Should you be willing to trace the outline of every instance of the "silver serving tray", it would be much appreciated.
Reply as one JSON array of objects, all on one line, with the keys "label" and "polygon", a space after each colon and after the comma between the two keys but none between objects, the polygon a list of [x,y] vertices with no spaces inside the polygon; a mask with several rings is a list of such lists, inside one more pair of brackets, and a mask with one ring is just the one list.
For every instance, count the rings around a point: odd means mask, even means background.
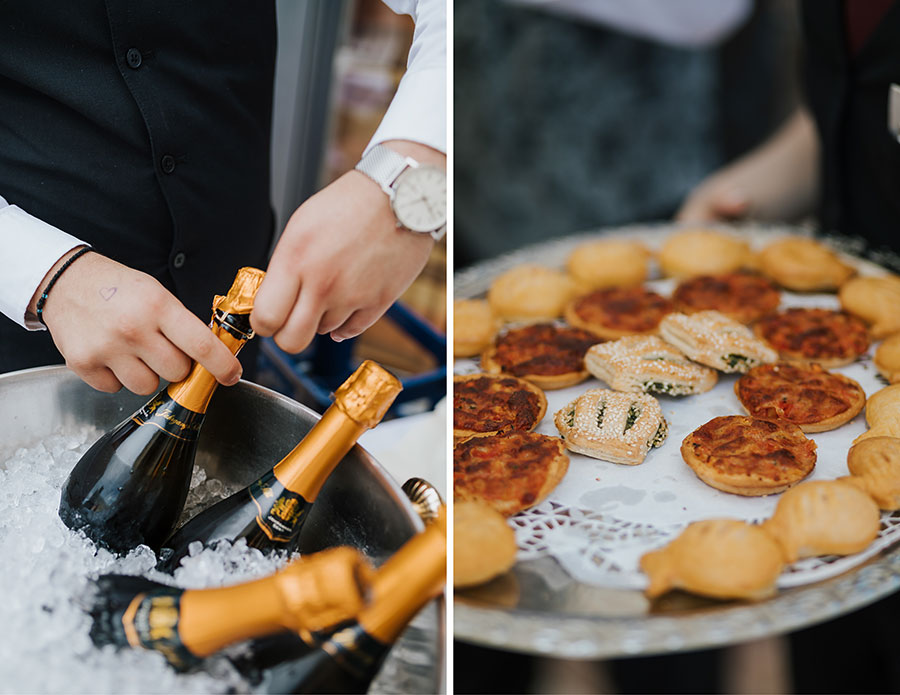
[{"label": "silver serving tray", "polygon": [[[323,487],[300,537],[300,552],[306,553],[337,545],[354,545],[379,564],[423,526],[405,494],[367,451],[357,445],[341,462]],[[246,486],[288,453],[320,417],[314,411],[284,396],[255,384],[243,381],[231,388],[219,388],[213,398],[199,439],[196,463],[227,484]],[[95,391],[62,366],[37,368],[0,375],[0,458],[4,458],[20,447],[31,446],[51,433],[74,433],[91,424],[105,431],[142,406],[147,398],[126,392],[107,394]],[[372,690],[405,693],[435,693],[443,691],[444,648],[443,603],[435,601],[423,609],[396,644]]]},{"label": "silver serving tray", "polygon": [[[640,591],[600,587],[574,580],[550,556],[517,564],[512,571],[483,586],[455,592],[454,637],[470,643],[549,656],[585,659],[654,654],[727,645],[799,629],[853,611],[888,595],[900,588],[900,547],[892,547],[858,567],[832,579],[780,592],[774,598],[758,603],[713,601],[675,591],[650,603]],[[485,293],[495,276],[521,263],[537,263],[551,267],[564,267],[565,260],[577,244],[606,235],[627,236],[657,249],[665,235],[676,229],[672,224],[653,224],[594,231],[533,245],[470,267],[456,274],[453,289],[457,299],[475,298]],[[809,234],[809,230],[785,226],[743,225],[721,229],[743,232],[758,243],[783,234]],[[852,240],[828,239],[846,251],[860,246]],[[868,264],[870,272],[880,272],[874,264]],[[856,260],[864,268],[867,262]]]}]

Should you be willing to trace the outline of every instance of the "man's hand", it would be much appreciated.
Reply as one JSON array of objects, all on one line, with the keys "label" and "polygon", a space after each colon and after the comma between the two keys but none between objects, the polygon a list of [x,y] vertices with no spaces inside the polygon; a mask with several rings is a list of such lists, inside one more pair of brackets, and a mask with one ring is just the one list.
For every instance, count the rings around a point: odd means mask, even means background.
[{"label": "man's hand", "polygon": [[[66,359],[66,365],[93,388],[107,392],[117,392],[123,385],[136,394],[149,395],[159,387],[159,377],[176,382],[187,376],[193,360],[200,362],[223,384],[230,385],[240,380],[241,366],[237,359],[206,325],[189,311],[155,279],[96,253],[89,253],[75,261],[63,274],[51,291],[43,310],[43,316],[57,347]],[[51,276],[75,252],[69,252],[51,269],[32,301],[31,310],[33,314],[37,297]]]},{"label": "man's hand", "polygon": [[[376,183],[360,172],[350,171],[302,204],[290,218],[271,258],[266,275],[255,301],[251,322],[256,332],[263,336],[274,336],[275,342],[287,352],[296,353],[306,348],[316,334],[329,334],[338,341],[356,336],[377,320],[412,282],[426,263],[433,244],[431,236],[398,228],[387,196]],[[445,155],[423,145],[396,141],[384,144],[424,164],[445,166]]]}]

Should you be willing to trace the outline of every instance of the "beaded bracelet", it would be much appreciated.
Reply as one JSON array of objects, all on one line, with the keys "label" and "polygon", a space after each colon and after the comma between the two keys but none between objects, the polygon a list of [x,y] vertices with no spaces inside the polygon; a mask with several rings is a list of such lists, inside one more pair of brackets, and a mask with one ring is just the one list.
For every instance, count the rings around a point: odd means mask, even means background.
[{"label": "beaded bracelet", "polygon": [[56,272],[51,278],[37,302],[36,307],[36,313],[38,321],[46,327],[46,324],[43,318],[43,310],[50,291],[67,268],[76,260],[93,249],[89,247],[84,247],[70,257]]}]

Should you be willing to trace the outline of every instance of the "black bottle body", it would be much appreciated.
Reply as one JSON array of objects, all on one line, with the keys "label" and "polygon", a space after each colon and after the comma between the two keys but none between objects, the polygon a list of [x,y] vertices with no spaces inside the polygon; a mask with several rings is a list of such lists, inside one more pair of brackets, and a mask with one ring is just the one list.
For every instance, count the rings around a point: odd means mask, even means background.
[{"label": "black bottle body", "polygon": [[257,686],[260,691],[267,693],[366,693],[391,647],[368,634],[359,624],[354,622],[323,636],[316,647],[311,647],[296,635],[287,632],[252,642],[249,655],[235,661],[235,666]]},{"label": "black bottle body", "polygon": [[276,551],[293,552],[296,548],[302,526],[312,505],[300,495],[286,488],[275,476],[273,471],[269,471],[252,484],[204,510],[186,523],[164,542],[157,569],[172,573],[178,566],[182,558],[188,555],[188,548],[192,542],[199,541],[205,546],[212,546],[220,540],[235,541],[244,537],[249,545],[266,553]]},{"label": "black bottle body", "polygon": [[84,531],[95,542],[117,553],[126,553],[141,543],[157,551],[174,526],[183,508],[188,493],[199,431],[205,415],[190,410],[178,404],[163,390],[131,417],[103,436],[83,455],[70,474],[63,488],[59,508],[60,519],[71,528]]}]

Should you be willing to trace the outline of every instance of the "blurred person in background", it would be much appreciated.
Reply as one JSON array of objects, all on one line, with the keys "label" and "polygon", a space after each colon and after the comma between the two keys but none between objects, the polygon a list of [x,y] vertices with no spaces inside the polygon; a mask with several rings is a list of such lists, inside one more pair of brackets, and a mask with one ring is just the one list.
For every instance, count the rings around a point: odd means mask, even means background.
[{"label": "blurred person in background", "polygon": [[[268,268],[250,320],[256,330],[290,352],[300,352],[318,332],[339,340],[356,336],[378,318],[421,271],[433,244],[432,235],[399,227],[387,193],[389,183],[361,171],[349,171],[302,204],[288,221],[269,261],[274,226],[269,187],[272,96],[276,49],[276,3],[238,2],[225,8],[214,2],[137,4],[116,0],[82,3],[43,0],[4,5],[0,34],[0,313],[0,372],[63,362],[95,389],[152,394],[160,377],[173,382],[185,377],[194,358],[223,383],[233,384],[241,377],[241,363],[206,329],[213,293],[226,291],[240,265]],[[392,10],[412,15],[417,24],[406,72],[386,116],[369,144],[363,162],[375,151],[443,168],[445,161],[445,0],[383,0]],[[37,316],[38,299],[66,262],[87,245],[93,250],[67,266],[46,299],[42,325]],[[254,349],[241,355],[252,375]]]},{"label": "blurred person in background", "polygon": [[[678,219],[691,222],[724,221],[746,218],[791,221],[814,214],[819,231],[855,237],[862,242],[861,250],[900,273],[900,26],[900,3],[895,0],[806,0],[801,6],[805,58],[804,65],[805,101],[764,144],[709,176],[691,192],[677,214]],[[790,635],[794,690],[800,693],[900,693],[900,663],[894,647],[900,614],[900,594],[896,594],[851,614]]]},{"label": "blurred person in background", "polygon": [[796,31],[791,2],[735,0],[642,0],[619,2],[615,0],[499,1],[459,0],[454,4],[455,262],[458,267],[533,243],[595,228],[671,217],[691,188],[716,167],[756,146],[795,106],[795,70],[784,67],[793,64]]}]

